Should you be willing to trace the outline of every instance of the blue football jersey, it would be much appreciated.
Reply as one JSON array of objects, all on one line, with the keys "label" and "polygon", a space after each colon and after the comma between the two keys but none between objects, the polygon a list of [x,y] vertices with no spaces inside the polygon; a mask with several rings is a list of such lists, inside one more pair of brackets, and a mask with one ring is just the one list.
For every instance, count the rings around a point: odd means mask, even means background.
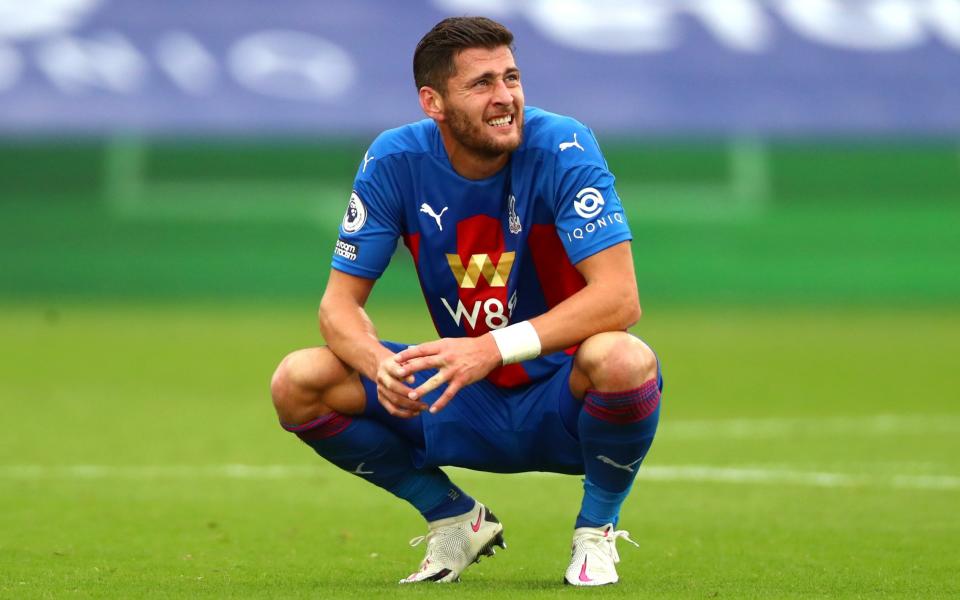
[{"label": "blue football jersey", "polygon": [[[429,119],[384,132],[374,141],[360,164],[334,253],[332,268],[360,277],[377,279],[385,269],[400,238],[413,256],[422,290],[439,336],[444,337],[474,336],[540,315],[581,289],[586,283],[573,264],[632,237],[607,164],[591,131],[574,119],[527,106],[521,144],[501,171],[485,180],[468,180],[455,172],[448,159],[437,125]],[[494,384],[511,388],[550,376],[565,360],[562,352],[495,369],[487,378]]]}]

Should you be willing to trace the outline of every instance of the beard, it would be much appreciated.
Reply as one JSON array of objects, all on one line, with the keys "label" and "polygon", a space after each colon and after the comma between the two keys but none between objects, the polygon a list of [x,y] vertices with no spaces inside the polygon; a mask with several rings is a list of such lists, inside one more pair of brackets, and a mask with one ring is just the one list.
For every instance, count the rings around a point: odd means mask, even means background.
[{"label": "beard", "polygon": [[465,112],[451,106],[447,112],[447,121],[451,132],[456,141],[469,150],[485,158],[493,159],[516,150],[522,142],[523,136],[523,115],[521,111],[513,115],[514,123],[519,134],[516,140],[498,140],[484,129],[490,126],[484,124],[479,124],[470,118]]}]

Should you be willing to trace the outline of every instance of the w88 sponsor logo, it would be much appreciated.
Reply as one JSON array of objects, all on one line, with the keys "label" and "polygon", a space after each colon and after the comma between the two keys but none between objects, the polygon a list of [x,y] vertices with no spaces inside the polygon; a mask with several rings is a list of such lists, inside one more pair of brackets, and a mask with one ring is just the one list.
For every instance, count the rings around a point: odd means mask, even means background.
[{"label": "w88 sponsor logo", "polygon": [[[502,298],[506,298],[505,291],[515,259],[515,251],[501,253],[496,261],[487,253],[472,254],[465,263],[458,254],[447,254],[448,264],[461,292],[455,308],[445,298],[441,298],[442,303],[458,327],[462,327],[466,320],[468,334],[473,335],[484,333],[484,328],[477,328],[478,322],[486,326],[485,330],[501,329],[509,324],[508,309],[512,311],[515,298],[506,307]],[[474,294],[483,295],[496,294],[501,297],[477,298]],[[487,289],[481,291],[478,287]]]},{"label": "w88 sponsor logo", "polygon": [[506,312],[506,308],[500,298],[489,298],[485,300],[478,300],[474,301],[472,308],[468,310],[461,300],[457,300],[456,308],[452,307],[445,297],[440,300],[456,324],[461,327],[465,319],[471,330],[476,330],[478,321],[482,317],[482,321],[488,330],[500,329],[509,325],[509,318]]}]

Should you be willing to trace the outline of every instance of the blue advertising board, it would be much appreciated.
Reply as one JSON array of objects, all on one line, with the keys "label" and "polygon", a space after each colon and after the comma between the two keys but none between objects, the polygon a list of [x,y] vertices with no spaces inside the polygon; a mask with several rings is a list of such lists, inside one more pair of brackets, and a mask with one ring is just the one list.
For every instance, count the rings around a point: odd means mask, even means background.
[{"label": "blue advertising board", "polygon": [[516,54],[529,104],[578,117],[599,132],[630,134],[882,135],[895,134],[955,135],[960,133],[960,0],[465,0],[324,2],[315,0],[0,0],[0,133],[106,133],[125,131],[152,133],[367,134],[420,118],[410,61],[417,41],[437,20],[449,15],[484,14],[505,23],[516,35]]}]

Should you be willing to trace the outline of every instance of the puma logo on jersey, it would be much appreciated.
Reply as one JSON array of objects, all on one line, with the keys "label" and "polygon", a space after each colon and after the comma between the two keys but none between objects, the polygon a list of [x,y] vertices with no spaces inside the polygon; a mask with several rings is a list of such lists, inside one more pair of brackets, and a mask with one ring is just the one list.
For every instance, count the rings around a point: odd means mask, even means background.
[{"label": "puma logo on jersey", "polygon": [[424,213],[435,219],[439,229],[442,231],[443,229],[442,225],[441,220],[442,215],[448,210],[448,207],[443,207],[438,215],[431,206],[426,203],[422,203],[420,208],[420,212]]},{"label": "puma logo on jersey", "polygon": [[630,472],[634,472],[633,466],[639,464],[643,460],[643,456],[642,456],[636,460],[625,465],[620,464],[607,457],[603,455],[598,455],[596,458],[600,461],[615,468],[616,468]]},{"label": "puma logo on jersey", "polygon": [[362,170],[365,174],[365,171],[369,162],[374,160],[376,158],[373,156],[369,156],[369,151],[365,152],[365,153],[363,161],[364,161]]},{"label": "puma logo on jersey", "polygon": [[577,138],[577,133],[573,133],[573,142],[564,142],[559,144],[559,148],[561,152],[574,147],[579,149],[585,152],[585,149],[578,143]]}]

